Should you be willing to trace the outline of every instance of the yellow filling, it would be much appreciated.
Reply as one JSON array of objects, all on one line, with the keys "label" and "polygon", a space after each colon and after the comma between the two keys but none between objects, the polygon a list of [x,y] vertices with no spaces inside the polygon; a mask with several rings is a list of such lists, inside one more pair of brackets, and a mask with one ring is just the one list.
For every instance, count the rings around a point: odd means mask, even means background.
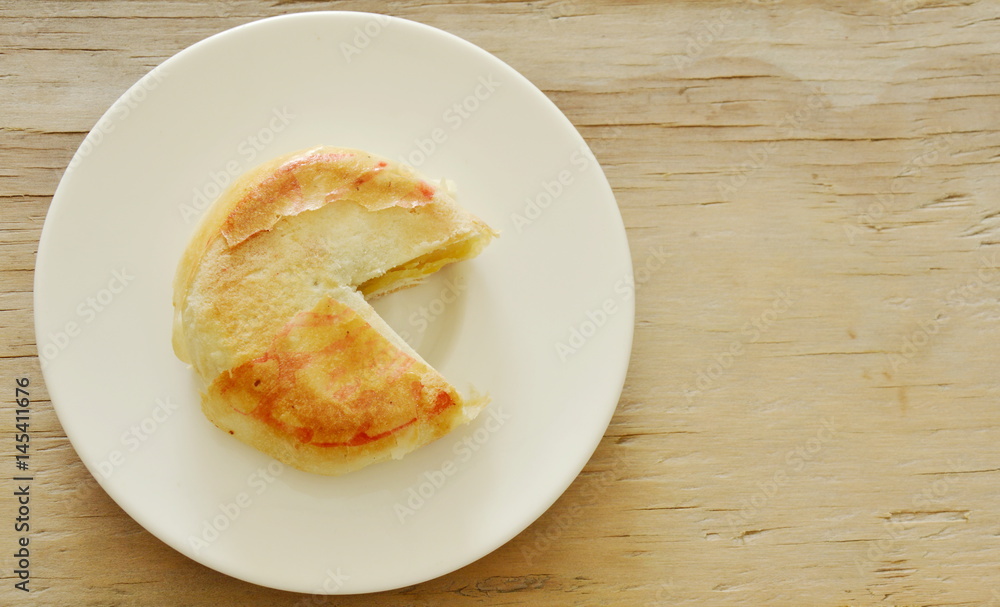
[{"label": "yellow filling", "polygon": [[486,243],[486,239],[481,236],[477,235],[470,238],[458,241],[416,258],[393,268],[380,275],[365,282],[359,286],[359,291],[365,296],[385,294],[399,287],[407,286],[416,282],[420,279],[436,272],[446,265],[473,257],[480,252]]}]

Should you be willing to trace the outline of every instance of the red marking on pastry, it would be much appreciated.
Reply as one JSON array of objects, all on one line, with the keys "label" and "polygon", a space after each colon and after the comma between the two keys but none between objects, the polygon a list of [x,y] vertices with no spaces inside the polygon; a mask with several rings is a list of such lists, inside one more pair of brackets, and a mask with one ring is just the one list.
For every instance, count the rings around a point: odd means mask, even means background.
[{"label": "red marking on pastry", "polygon": [[438,393],[436,398],[434,407],[430,412],[431,415],[437,415],[455,404],[455,403],[451,395],[443,391]]},{"label": "red marking on pastry", "polygon": [[334,152],[335,153],[316,153],[288,161],[279,167],[275,173],[286,173],[294,171],[304,166],[313,164],[332,163],[348,158],[354,158],[354,154]]},{"label": "red marking on pastry", "polygon": [[424,181],[420,181],[418,185],[408,194],[397,202],[397,206],[405,208],[415,208],[426,204],[433,200],[436,190]]},{"label": "red marking on pastry", "polygon": [[358,177],[355,180],[353,184],[355,188],[359,188],[359,187],[372,179],[383,170],[387,163],[381,162],[375,167],[363,173]]},{"label": "red marking on pastry", "polygon": [[[317,153],[287,161],[272,173],[250,188],[229,214],[223,226],[223,233],[230,245],[233,246],[259,232],[269,230],[282,215],[296,215],[307,210],[313,210],[323,205],[314,200],[306,200],[302,194],[302,188],[296,174],[303,167],[321,164],[334,164],[353,155],[345,153]],[[272,209],[276,204],[280,205],[278,209]]]},{"label": "red marking on pastry", "polygon": [[423,195],[426,200],[432,199],[435,193],[435,191],[430,185],[423,181],[421,181],[417,189]]},{"label": "red marking on pastry", "polygon": [[371,436],[364,432],[360,432],[347,442],[312,442],[311,445],[321,447],[361,446],[387,437],[411,425],[417,421],[416,417],[407,422],[385,432]]},{"label": "red marking on pastry", "polygon": [[[233,405],[234,409],[294,438],[300,443],[323,447],[361,446],[385,438],[417,421],[418,416],[385,432],[369,434],[371,421],[366,422],[354,436],[345,441],[313,441],[318,429],[293,424],[278,419],[288,412],[295,416],[296,405],[315,398],[315,374],[312,382],[296,374],[314,365],[325,368],[332,368],[325,395],[318,398],[346,404],[345,410],[364,418],[373,401],[380,398],[409,398],[417,410],[425,400],[422,383],[415,379],[406,384],[406,375],[415,362],[413,358],[396,349],[350,308],[344,306],[334,313],[304,312],[297,315],[280,330],[270,349],[260,356],[239,366],[219,380],[217,387],[222,395],[236,388],[255,403],[253,408],[245,412]],[[300,341],[292,333],[297,329],[311,330],[304,340],[316,336],[315,329],[347,326],[342,332],[336,331],[309,351],[288,350]],[[338,362],[346,351],[356,355],[350,365],[378,375],[374,384],[367,382],[362,374],[351,380],[352,368],[341,369]],[[432,408],[420,417],[437,415],[455,403],[448,393],[439,392]],[[318,425],[323,426],[324,415],[320,412]],[[388,386],[389,390],[379,390],[380,384]]]}]

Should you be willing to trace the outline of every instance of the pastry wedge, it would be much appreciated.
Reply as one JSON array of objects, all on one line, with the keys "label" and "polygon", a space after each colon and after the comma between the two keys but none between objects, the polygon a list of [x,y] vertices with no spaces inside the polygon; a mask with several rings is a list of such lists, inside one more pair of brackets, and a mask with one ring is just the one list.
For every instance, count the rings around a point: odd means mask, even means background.
[{"label": "pastry wedge", "polygon": [[459,207],[446,188],[422,178],[412,168],[362,151],[322,146],[286,155],[254,168],[234,182],[207,211],[181,259],[174,283],[174,351],[203,379],[202,409],[210,421],[236,438],[297,469],[327,475],[343,474],[386,459],[397,459],[474,418],[489,399],[476,393],[464,398],[381,319],[367,300],[413,285],[448,264],[476,256],[497,234],[486,223]]}]

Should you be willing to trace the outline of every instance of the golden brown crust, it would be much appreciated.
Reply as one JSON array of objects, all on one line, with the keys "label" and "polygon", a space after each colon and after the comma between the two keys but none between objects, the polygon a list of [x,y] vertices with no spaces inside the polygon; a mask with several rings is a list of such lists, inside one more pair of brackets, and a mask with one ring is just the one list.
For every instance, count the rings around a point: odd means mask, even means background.
[{"label": "golden brown crust", "polygon": [[495,234],[486,224],[459,208],[447,192],[421,179],[409,168],[360,151],[321,147],[281,157],[250,171],[234,183],[207,212],[182,259],[175,282],[175,350],[181,359],[192,363],[208,387],[202,401],[205,414],[221,428],[278,459],[301,469],[333,475],[408,452],[474,417],[486,399],[465,400],[380,320],[356,288],[375,296],[415,282],[442,265],[476,255]]},{"label": "golden brown crust", "polygon": [[240,425],[238,438],[264,451],[283,449],[286,462],[294,465],[330,469],[329,458],[333,456],[333,468],[341,471],[348,463],[341,453],[351,451],[351,461],[366,465],[390,457],[403,436],[412,442],[416,431],[422,443],[441,437],[455,425],[466,421],[472,413],[455,390],[427,365],[399,349],[351,308],[333,299],[324,299],[314,310],[298,314],[277,334],[271,347],[259,357],[218,376],[208,389],[206,414],[219,426],[236,434]]}]

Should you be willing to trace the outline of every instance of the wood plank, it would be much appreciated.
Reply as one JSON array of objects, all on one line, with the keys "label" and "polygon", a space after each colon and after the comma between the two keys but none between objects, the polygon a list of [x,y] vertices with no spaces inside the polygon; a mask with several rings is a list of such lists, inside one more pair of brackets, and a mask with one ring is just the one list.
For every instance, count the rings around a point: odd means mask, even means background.
[{"label": "wood plank", "polygon": [[[33,588],[29,596],[14,590],[10,556],[0,572],[0,603],[22,605],[623,605],[1000,605],[1000,400],[996,369],[1000,349],[1000,6],[996,2],[891,0],[875,3],[803,0],[710,3],[589,0],[389,3],[391,13],[446,29],[491,51],[532,80],[562,109],[591,144],[615,191],[629,235],[637,281],[637,325],[629,374],[617,413],[597,453],[567,493],[536,523],[498,551],[448,576],[394,592],[330,600],[263,589],[199,566],[160,542],[121,511],[83,466],[58,423],[41,380],[32,320],[32,270],[43,218],[63,172],[86,133],[116,98],[159,62],[208,35],[265,16],[319,9],[383,10],[378,2],[158,1],[14,2],[0,6],[0,379],[30,376],[34,393]],[[10,481],[0,491],[0,512],[16,512]],[[9,432],[0,439],[1,466],[14,460]],[[13,529],[0,520],[0,549],[11,552]],[[3,424],[13,419],[8,397]]]}]

